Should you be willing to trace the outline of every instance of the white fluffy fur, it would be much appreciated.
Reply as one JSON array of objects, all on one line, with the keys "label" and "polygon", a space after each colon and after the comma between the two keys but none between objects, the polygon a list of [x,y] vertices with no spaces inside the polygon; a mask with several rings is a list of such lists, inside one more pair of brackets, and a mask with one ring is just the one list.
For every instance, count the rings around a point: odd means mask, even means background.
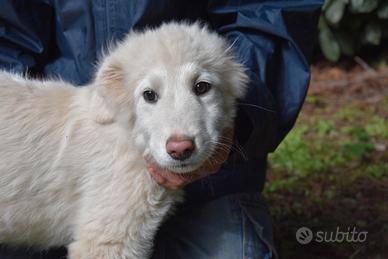
[{"label": "white fluffy fur", "polygon": [[[146,169],[146,160],[150,160],[181,174],[197,168],[210,156],[223,129],[231,126],[235,115],[235,100],[244,94],[247,78],[241,66],[234,62],[229,48],[223,39],[200,25],[169,23],[157,29],[131,33],[108,54],[100,65],[94,83],[79,89],[62,81],[42,81],[26,79],[14,74],[0,71],[0,243],[45,247],[68,245],[70,259],[111,259],[146,258],[152,250],[152,240],[157,229],[174,203],[181,199],[181,193],[165,190],[153,181]],[[165,148],[167,139],[174,134],[183,134],[195,138],[196,152],[186,161],[176,161],[169,157]],[[193,85],[201,79],[214,85],[203,97],[193,94]],[[157,103],[151,104],[144,101],[142,93],[146,89],[154,89],[160,97]]]}]

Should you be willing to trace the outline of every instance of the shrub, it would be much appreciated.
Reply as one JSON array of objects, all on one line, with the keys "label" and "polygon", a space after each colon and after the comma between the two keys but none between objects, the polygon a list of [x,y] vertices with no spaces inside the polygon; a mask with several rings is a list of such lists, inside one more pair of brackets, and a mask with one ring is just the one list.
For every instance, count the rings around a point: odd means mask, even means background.
[{"label": "shrub", "polygon": [[357,54],[363,46],[371,45],[372,46],[379,46],[384,40],[388,39],[388,0],[326,0],[324,5],[322,14],[319,23],[319,40],[321,51],[328,60],[335,62],[343,55],[349,56],[353,56]]}]

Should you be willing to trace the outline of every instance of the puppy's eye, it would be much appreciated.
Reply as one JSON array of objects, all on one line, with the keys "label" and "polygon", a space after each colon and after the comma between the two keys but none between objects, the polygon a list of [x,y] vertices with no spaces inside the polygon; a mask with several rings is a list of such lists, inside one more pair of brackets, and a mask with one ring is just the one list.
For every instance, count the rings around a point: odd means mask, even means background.
[{"label": "puppy's eye", "polygon": [[143,93],[143,98],[144,98],[146,102],[152,103],[156,103],[158,99],[158,96],[156,92],[152,90],[145,90]]},{"label": "puppy's eye", "polygon": [[194,93],[199,96],[200,95],[202,95],[209,91],[211,88],[211,84],[207,82],[202,81],[197,83],[196,83],[193,89]]}]

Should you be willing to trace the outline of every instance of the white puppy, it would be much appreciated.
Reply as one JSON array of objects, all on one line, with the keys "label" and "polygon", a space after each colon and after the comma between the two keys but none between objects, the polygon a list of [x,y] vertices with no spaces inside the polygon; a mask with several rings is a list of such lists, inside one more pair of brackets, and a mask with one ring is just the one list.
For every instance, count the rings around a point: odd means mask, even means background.
[{"label": "white puppy", "polygon": [[153,181],[146,169],[146,160],[178,173],[185,173],[197,169],[209,158],[216,147],[223,129],[231,127],[234,119],[236,99],[244,95],[247,78],[242,66],[234,61],[230,49],[224,39],[198,24],[169,23],[157,29],[131,33],[107,55],[100,66],[93,83],[85,87],[77,88],[64,82],[31,80],[5,72],[0,72],[0,243],[44,247],[68,245],[70,259],[103,259],[145,258],[150,255],[154,235],[168,212],[181,197],[181,193],[166,190]]}]

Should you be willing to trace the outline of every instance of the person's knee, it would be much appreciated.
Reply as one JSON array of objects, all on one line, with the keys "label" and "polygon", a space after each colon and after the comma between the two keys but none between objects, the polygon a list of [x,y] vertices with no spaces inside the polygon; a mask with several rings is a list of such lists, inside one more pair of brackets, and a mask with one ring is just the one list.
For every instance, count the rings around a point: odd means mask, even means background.
[{"label": "person's knee", "polygon": [[153,258],[187,258],[191,259],[198,258],[214,258],[231,259],[248,257],[249,258],[270,258],[274,253],[272,242],[272,236],[271,223],[266,205],[260,194],[254,193],[244,193],[225,196],[212,201],[184,206],[162,226],[155,240],[155,249]]}]

